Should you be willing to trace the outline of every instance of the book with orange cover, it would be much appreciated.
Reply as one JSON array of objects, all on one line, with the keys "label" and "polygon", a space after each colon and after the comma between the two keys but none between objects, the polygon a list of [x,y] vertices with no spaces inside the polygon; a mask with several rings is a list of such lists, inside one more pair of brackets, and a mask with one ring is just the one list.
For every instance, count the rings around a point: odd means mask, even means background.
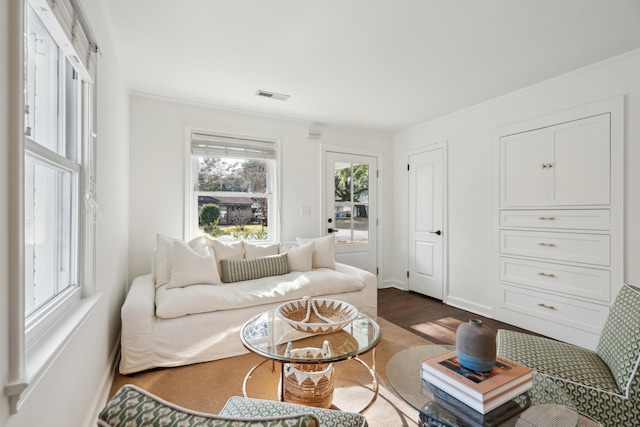
[{"label": "book with orange cover", "polygon": [[452,350],[443,354],[423,360],[421,366],[423,373],[422,378],[434,376],[480,402],[486,402],[510,390],[521,390],[532,383],[533,374],[531,369],[505,358],[498,356],[494,367],[489,372],[480,372],[467,369],[461,365],[456,355],[456,351]]}]

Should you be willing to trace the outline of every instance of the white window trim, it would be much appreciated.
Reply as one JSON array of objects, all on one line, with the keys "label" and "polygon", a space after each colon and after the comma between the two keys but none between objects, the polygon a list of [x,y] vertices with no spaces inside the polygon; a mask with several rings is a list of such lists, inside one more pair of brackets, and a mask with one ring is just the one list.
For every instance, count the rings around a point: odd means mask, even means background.
[{"label": "white window trim", "polygon": [[[193,218],[197,218],[197,196],[202,193],[196,190],[198,164],[192,155],[191,148],[192,134],[205,134],[223,137],[244,139],[269,142],[275,144],[276,157],[274,179],[271,197],[269,227],[269,242],[280,242],[281,218],[281,202],[280,198],[281,190],[281,144],[279,139],[273,138],[257,137],[210,130],[200,128],[186,127],[185,132],[185,166],[184,217],[183,240],[189,240],[197,236],[194,231],[199,227]],[[232,197],[242,197],[263,196],[263,194],[224,192],[223,196]],[[212,195],[211,191],[205,194]]]},{"label": "white window trim", "polygon": [[[26,0],[17,0],[9,3],[8,10],[9,20],[9,79],[8,104],[13,106],[9,112],[9,128],[7,134],[12,142],[9,146],[8,165],[10,181],[13,185],[8,196],[9,224],[9,280],[8,287],[9,327],[8,372],[3,392],[8,399],[10,414],[16,413],[87,319],[102,296],[95,294],[95,226],[90,217],[91,212],[80,215],[78,227],[78,245],[83,254],[77,258],[80,264],[87,263],[78,267],[78,283],[83,286],[72,287],[53,300],[54,304],[31,318],[27,326],[25,316],[24,271],[24,169],[25,149],[44,158],[49,155],[25,140],[24,131],[24,48],[23,41]],[[95,124],[95,87],[91,87],[92,95],[83,90],[82,107],[87,115],[83,119],[83,138],[88,138],[86,144],[91,148],[82,151],[82,165],[95,164],[93,160],[95,136],[92,129]],[[87,171],[78,178],[78,197],[85,194],[90,185],[92,171]],[[92,42],[87,61],[92,60],[92,77],[95,76],[95,54],[98,47]],[[50,317],[44,321],[45,310],[49,312]],[[92,123],[87,127],[85,119],[90,119]],[[29,334],[28,346],[26,333]],[[78,202],[78,209],[83,209]]]}]

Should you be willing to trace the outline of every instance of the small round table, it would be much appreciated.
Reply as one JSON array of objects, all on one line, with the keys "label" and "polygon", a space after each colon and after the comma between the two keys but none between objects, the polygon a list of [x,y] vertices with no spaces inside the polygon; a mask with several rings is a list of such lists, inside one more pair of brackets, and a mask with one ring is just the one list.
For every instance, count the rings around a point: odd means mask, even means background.
[{"label": "small round table", "polygon": [[442,354],[455,348],[454,346],[430,344],[408,348],[397,353],[387,363],[387,377],[392,387],[403,399],[420,412],[419,426],[456,427],[481,426],[554,427],[574,427],[583,425],[581,416],[575,409],[575,404],[563,389],[546,376],[534,372],[534,386],[527,392],[512,401],[512,412],[505,412],[502,417],[493,417],[490,411],[485,417],[453,398],[443,398],[434,394],[429,384],[422,380],[420,375],[421,363],[424,359]]},{"label": "small round table", "polygon": [[[354,321],[345,326],[342,330],[332,333],[316,335],[298,331],[277,315],[275,309],[258,315],[246,322],[241,331],[241,339],[244,346],[251,351],[260,355],[266,359],[252,368],[245,377],[243,385],[243,394],[247,396],[247,383],[253,372],[266,362],[271,361],[281,363],[279,400],[285,400],[285,364],[328,364],[352,359],[357,361],[369,371],[372,381],[373,398],[359,412],[365,412],[377,398],[378,390],[378,385],[375,372],[375,347],[380,340],[380,328],[376,322],[361,312]],[[294,358],[286,350],[290,342],[290,349],[318,348],[322,350],[325,340],[329,343],[331,354],[327,356],[318,354],[313,357],[302,358],[298,356]],[[373,361],[370,366],[358,356],[372,351]]]}]

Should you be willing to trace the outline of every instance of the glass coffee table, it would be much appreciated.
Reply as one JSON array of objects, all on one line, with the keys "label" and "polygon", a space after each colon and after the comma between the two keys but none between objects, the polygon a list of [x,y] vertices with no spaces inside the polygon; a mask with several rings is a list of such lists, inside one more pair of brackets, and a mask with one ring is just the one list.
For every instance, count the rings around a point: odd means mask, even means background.
[{"label": "glass coffee table", "polygon": [[[251,377],[255,370],[267,362],[280,362],[279,399],[285,401],[285,367],[290,364],[303,365],[309,365],[310,371],[314,371],[313,365],[325,365],[352,359],[358,362],[367,369],[371,377],[371,388],[373,395],[371,399],[359,412],[365,412],[377,398],[378,390],[378,385],[375,372],[375,347],[380,340],[380,329],[377,323],[366,315],[360,313],[354,321],[346,325],[342,330],[332,333],[316,335],[298,331],[277,315],[275,309],[256,316],[246,322],[241,331],[241,339],[244,346],[251,351],[265,358],[265,360],[252,368],[245,377],[243,385],[243,394],[247,397],[247,382]],[[327,341],[331,351],[331,355],[319,354],[293,357],[292,352],[298,349],[305,349],[309,348],[322,349]],[[358,356],[372,351],[372,361],[371,366]]]},{"label": "glass coffee table", "polygon": [[529,391],[484,416],[446,394],[439,391],[420,378],[421,361],[456,348],[454,346],[430,344],[408,348],[397,353],[388,361],[386,369],[388,380],[395,391],[407,402],[419,411],[419,427],[469,427],[473,426],[502,427],[514,426],[523,427],[574,427],[580,425],[581,416],[575,409],[574,403],[561,387],[555,384],[553,380],[543,375],[534,373],[534,385]]}]

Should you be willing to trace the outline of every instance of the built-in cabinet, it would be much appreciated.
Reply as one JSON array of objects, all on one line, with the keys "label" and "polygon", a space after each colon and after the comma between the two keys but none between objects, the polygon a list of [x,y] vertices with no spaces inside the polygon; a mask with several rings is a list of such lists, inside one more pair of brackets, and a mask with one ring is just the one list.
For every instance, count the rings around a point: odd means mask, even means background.
[{"label": "built-in cabinet", "polygon": [[494,310],[498,319],[555,338],[588,348],[594,349],[615,294],[622,284],[622,259],[613,259],[622,255],[622,183],[619,171],[622,167],[622,138],[620,129],[612,130],[612,126],[620,127],[621,106],[614,102],[615,108],[606,102],[595,108],[579,109],[535,120],[503,128],[496,138],[498,161],[498,200],[496,210],[496,223],[498,283]]}]

